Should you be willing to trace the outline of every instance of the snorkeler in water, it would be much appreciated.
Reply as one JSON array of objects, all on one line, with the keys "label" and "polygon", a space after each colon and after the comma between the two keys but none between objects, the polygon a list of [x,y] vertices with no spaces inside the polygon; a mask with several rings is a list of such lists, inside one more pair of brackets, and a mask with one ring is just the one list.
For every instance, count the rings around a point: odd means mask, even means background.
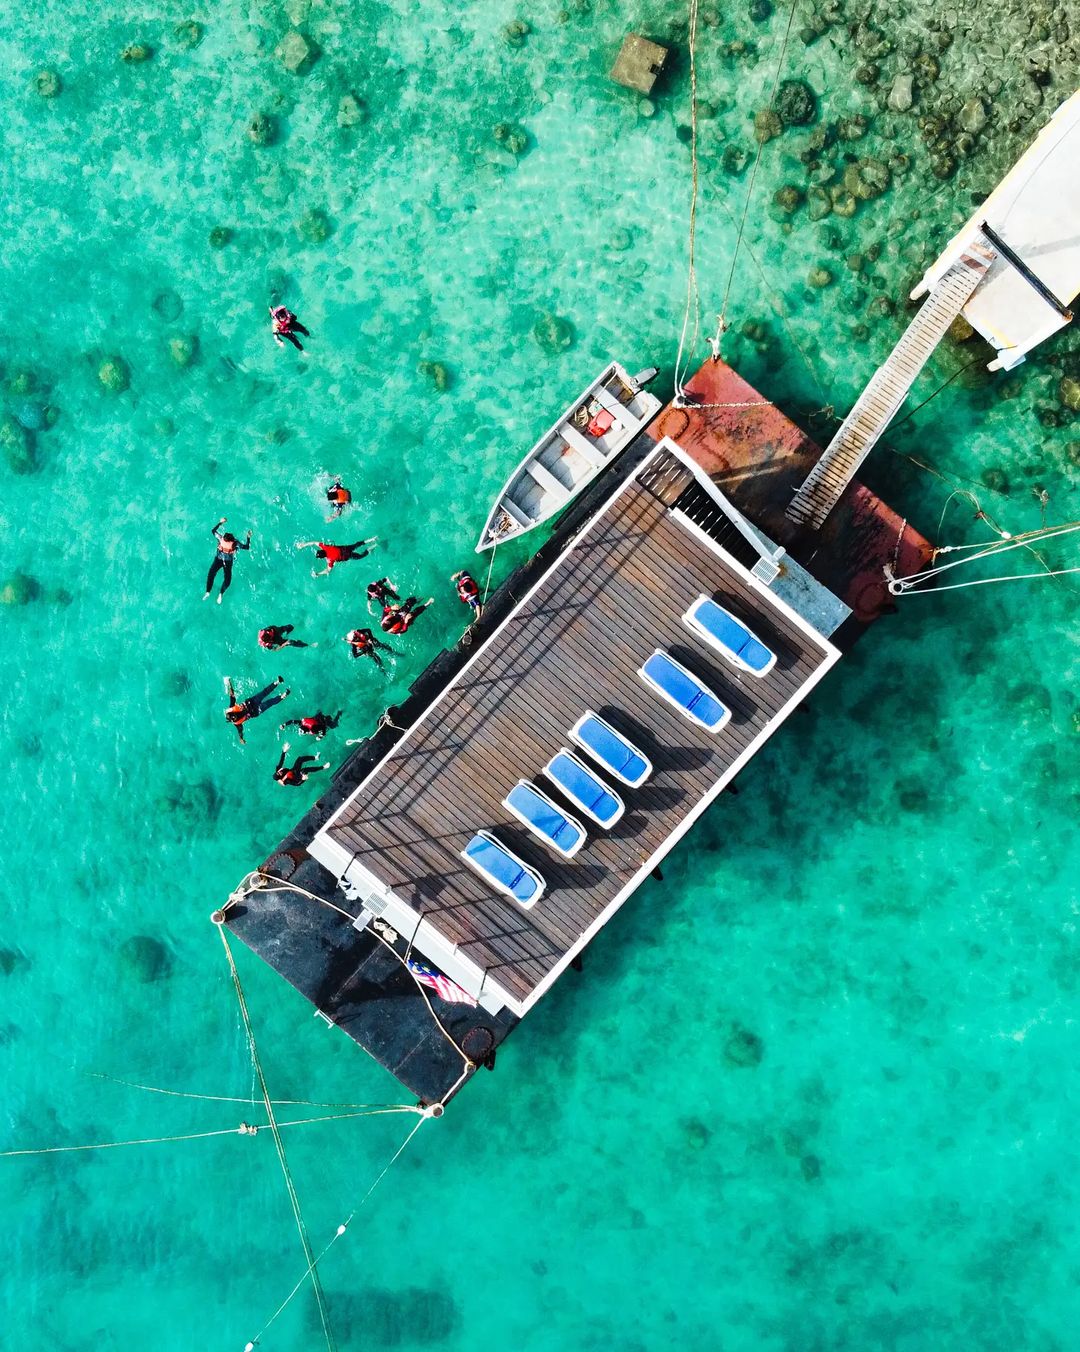
[{"label": "snorkeler in water", "polygon": [[451,580],[455,582],[459,600],[473,611],[473,622],[479,620],[483,612],[483,605],[478,584],[468,571],[463,570],[451,575]]},{"label": "snorkeler in water", "polygon": [[273,682],[262,690],[242,701],[238,699],[230,678],[224,677],[225,689],[230,702],[224,714],[226,720],[235,727],[241,743],[245,743],[243,724],[265,712],[288,696],[291,692],[287,687],[283,693],[272,698],[273,693],[285,679],[279,675]]},{"label": "snorkeler in water", "polygon": [[278,345],[284,345],[283,340],[288,340],[299,352],[304,350],[295,334],[299,333],[310,337],[309,331],[301,324],[296,315],[285,307],[279,306],[269,306],[272,323],[272,333]]},{"label": "snorkeler in water", "polygon": [[384,632],[395,634],[405,634],[417,617],[435,602],[433,597],[422,603],[413,595],[400,604],[385,606],[380,621],[380,625]]},{"label": "snorkeler in water", "polygon": [[294,631],[294,625],[271,625],[261,628],[258,632],[258,638],[259,646],[272,651],[287,647],[315,647],[317,643],[310,644],[299,640],[287,637]]},{"label": "snorkeler in water", "polygon": [[401,600],[394,584],[386,576],[369,584],[367,588],[367,606],[369,614],[373,614],[372,601],[380,607],[385,607],[387,604]]},{"label": "snorkeler in water", "polygon": [[207,576],[204,600],[209,598],[216,577],[219,571],[223,574],[217,601],[219,605],[225,592],[231,584],[233,564],[237,550],[250,550],[251,531],[247,532],[246,542],[241,542],[231,533],[220,531],[220,527],[225,524],[227,518],[222,517],[211,530],[217,542],[217,550]]},{"label": "snorkeler in water", "polygon": [[363,559],[371,550],[365,546],[374,546],[377,542],[378,536],[346,545],[337,545],[319,541],[298,542],[297,549],[312,547],[316,549],[316,557],[327,561],[326,568],[317,572],[313,570],[312,575],[317,577],[329,574],[337,563],[353,560]]},{"label": "snorkeler in water", "polygon": [[333,506],[330,515],[326,517],[327,522],[333,521],[342,514],[346,506],[350,505],[352,501],[352,494],[342,483],[340,477],[335,477],[334,481],[326,492],[327,501]]},{"label": "snorkeler in water", "polygon": [[306,762],[316,762],[319,757],[309,754],[299,756],[291,767],[285,768],[285,761],[290,743],[283,744],[277,765],[273,773],[274,780],[279,784],[285,786],[302,786],[310,775],[330,768],[330,763],[314,764],[307,768]]},{"label": "snorkeler in water", "polygon": [[390,646],[377,639],[369,628],[359,628],[350,631],[343,639],[350,645],[351,657],[356,658],[363,656],[370,657],[378,667],[383,668],[383,663],[378,653],[379,649],[390,653],[394,651]]},{"label": "snorkeler in water", "polygon": [[302,735],[314,736],[316,740],[320,740],[326,735],[327,731],[335,729],[338,725],[343,711],[339,710],[333,718],[321,712],[297,719],[287,720],[278,726],[282,730],[291,726],[297,727]]}]

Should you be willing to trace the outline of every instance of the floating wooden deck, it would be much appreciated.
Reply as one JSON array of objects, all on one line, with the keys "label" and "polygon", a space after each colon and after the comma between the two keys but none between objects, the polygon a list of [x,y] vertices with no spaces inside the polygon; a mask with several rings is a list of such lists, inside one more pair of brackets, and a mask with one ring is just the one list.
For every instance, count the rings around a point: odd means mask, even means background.
[{"label": "floating wooden deck", "polygon": [[[474,994],[480,993],[523,1014],[839,656],[839,651],[774,596],[689,518],[668,506],[692,480],[685,466],[661,446],[580,535],[311,843],[311,854],[366,894],[369,906],[412,937],[415,948]],[[542,767],[568,740],[568,730],[590,708],[624,732],[653,761],[655,776],[639,790],[619,789],[628,811],[612,832],[591,828],[586,846],[571,861],[557,857],[518,823],[501,801],[520,778],[539,778]],[[704,593],[740,615],[780,659],[763,679],[741,674],[690,634],[680,617]],[[715,736],[689,722],[646,687],[637,671],[657,647],[670,650],[732,709],[732,721]],[[463,863],[459,853],[478,829],[492,830],[546,879],[547,892],[529,911],[500,895]]]}]

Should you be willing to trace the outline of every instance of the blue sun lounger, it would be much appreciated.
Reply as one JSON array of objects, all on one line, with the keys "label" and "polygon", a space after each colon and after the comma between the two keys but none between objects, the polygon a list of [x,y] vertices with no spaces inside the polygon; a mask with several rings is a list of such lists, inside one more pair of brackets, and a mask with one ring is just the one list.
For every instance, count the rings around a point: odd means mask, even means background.
[{"label": "blue sun lounger", "polygon": [[637,788],[649,778],[653,768],[648,758],[627,739],[591,710],[583,715],[569,732],[570,738],[605,769],[610,775],[629,787]]},{"label": "blue sun lounger", "polygon": [[478,831],[461,852],[461,857],[499,892],[513,899],[527,910],[541,897],[545,887],[543,877],[519,858],[492,834],[486,831]]},{"label": "blue sun lounger", "polygon": [[756,637],[748,627],[708,596],[702,594],[691,606],[682,618],[685,625],[698,637],[718,652],[735,667],[756,677],[765,676],[776,664],[776,655]]},{"label": "blue sun lounger", "polygon": [[535,835],[564,857],[571,858],[582,846],[588,837],[585,828],[576,819],[563,811],[535,785],[521,779],[504,800],[504,806]]},{"label": "blue sun lounger", "polygon": [[605,829],[609,829],[620,819],[625,809],[620,797],[604,783],[600,777],[573,753],[562,747],[544,768],[544,773],[585,815]]},{"label": "blue sun lounger", "polygon": [[658,648],[639,670],[639,674],[646,684],[688,719],[712,733],[719,731],[730,719],[730,712],[711,691],[695,676],[666,652]]}]

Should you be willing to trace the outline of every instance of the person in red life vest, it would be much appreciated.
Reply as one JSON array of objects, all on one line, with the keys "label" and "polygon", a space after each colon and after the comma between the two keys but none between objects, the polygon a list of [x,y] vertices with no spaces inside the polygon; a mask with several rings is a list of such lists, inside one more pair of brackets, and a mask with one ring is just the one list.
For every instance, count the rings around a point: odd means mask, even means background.
[{"label": "person in red life vest", "polygon": [[464,604],[468,605],[473,612],[473,623],[481,617],[483,610],[483,603],[481,599],[479,586],[468,571],[462,570],[452,575],[451,580],[456,582],[458,599]]},{"label": "person in red life vest", "polygon": [[320,576],[328,574],[337,563],[366,557],[370,550],[367,546],[374,546],[377,542],[378,536],[347,545],[337,545],[325,542],[312,541],[297,543],[297,549],[312,547],[316,549],[316,558],[325,559],[327,564],[326,568],[317,572],[312,569],[312,576]]},{"label": "person in red life vest", "polygon": [[258,638],[259,646],[272,651],[291,646],[297,647],[318,646],[317,643],[310,644],[287,637],[294,631],[294,625],[272,625],[261,628],[258,632]]},{"label": "person in red life vest", "polygon": [[335,729],[338,725],[343,711],[339,711],[333,718],[321,712],[293,720],[282,722],[279,726],[282,731],[291,725],[297,727],[302,735],[310,735],[321,741],[328,731]]},{"label": "person in red life vest", "polygon": [[225,590],[231,585],[233,564],[237,550],[250,550],[251,531],[248,531],[246,541],[242,543],[231,533],[219,531],[228,518],[222,517],[211,530],[217,544],[216,554],[208,572],[204,600],[209,598],[215,578],[220,570],[223,576],[217,602],[221,603]]},{"label": "person in red life vest", "polygon": [[388,578],[384,577],[369,584],[367,588],[367,606],[369,614],[373,614],[372,602],[383,608],[392,601],[396,602],[401,599],[394,585]]},{"label": "person in red life vest", "polygon": [[339,476],[334,479],[332,485],[326,490],[326,497],[332,508],[330,515],[326,517],[327,522],[333,521],[343,513],[345,507],[351,504],[352,500],[351,492],[343,485]]},{"label": "person in red life vest", "polygon": [[310,775],[330,768],[329,763],[314,764],[307,768],[305,762],[316,762],[319,757],[309,754],[299,756],[291,767],[285,768],[286,755],[289,749],[289,742],[283,744],[277,765],[273,773],[274,781],[283,786],[302,786]]},{"label": "person in red life vest", "polygon": [[370,657],[378,667],[383,668],[383,663],[378,654],[379,649],[390,653],[394,651],[390,646],[377,639],[369,628],[351,630],[343,639],[350,645],[351,657],[356,658],[364,656]]},{"label": "person in red life vest", "polygon": [[282,694],[269,698],[284,680],[283,676],[279,676],[263,690],[241,702],[237,697],[230,678],[224,678],[225,689],[230,703],[224,714],[227,721],[235,727],[241,743],[245,742],[243,724],[265,712],[288,696],[291,692],[287,687]]},{"label": "person in red life vest", "polygon": [[421,604],[415,596],[406,599],[403,603],[385,606],[380,622],[382,631],[393,634],[402,634],[406,632],[417,617],[434,602],[433,596]]},{"label": "person in red life vest", "polygon": [[304,350],[296,334],[310,335],[309,331],[299,321],[296,315],[285,307],[271,305],[269,309],[272,322],[272,333],[279,346],[284,346],[284,340],[288,340],[299,352]]}]

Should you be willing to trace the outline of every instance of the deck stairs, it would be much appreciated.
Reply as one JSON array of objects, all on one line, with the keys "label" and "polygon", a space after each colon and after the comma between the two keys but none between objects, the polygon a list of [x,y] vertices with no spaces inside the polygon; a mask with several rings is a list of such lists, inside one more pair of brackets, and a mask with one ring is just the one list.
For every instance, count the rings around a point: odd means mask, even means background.
[{"label": "deck stairs", "polygon": [[953,321],[959,315],[984,276],[995,254],[983,245],[972,244],[934,287],[885,363],[878,369],[785,511],[788,519],[798,524],[819,528],[853,479],[860,465],[898,412],[914,382]]}]

